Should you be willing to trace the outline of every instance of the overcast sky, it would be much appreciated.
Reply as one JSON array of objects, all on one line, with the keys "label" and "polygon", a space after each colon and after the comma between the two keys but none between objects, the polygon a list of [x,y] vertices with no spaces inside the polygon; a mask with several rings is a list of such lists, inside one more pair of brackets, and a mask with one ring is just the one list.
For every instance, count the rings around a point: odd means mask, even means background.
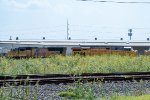
[{"label": "overcast sky", "polygon": [[[69,36],[73,39],[88,39],[92,40],[96,37],[99,39],[106,39],[119,40],[121,37],[125,40],[129,40],[128,33],[128,29],[133,28],[133,33],[132,40],[146,40],[146,38],[150,37],[150,4],[144,3],[127,3],[123,4],[119,3],[103,2],[105,3],[99,2],[88,1],[68,0],[0,0],[0,39],[9,39],[10,35],[14,40],[17,36],[21,39],[42,39],[42,37],[46,37],[46,39],[66,39],[66,32],[67,18],[69,21]],[[127,0],[130,1],[135,1],[139,2],[148,1],[150,0]],[[113,0],[116,1],[128,1],[126,0]]]}]

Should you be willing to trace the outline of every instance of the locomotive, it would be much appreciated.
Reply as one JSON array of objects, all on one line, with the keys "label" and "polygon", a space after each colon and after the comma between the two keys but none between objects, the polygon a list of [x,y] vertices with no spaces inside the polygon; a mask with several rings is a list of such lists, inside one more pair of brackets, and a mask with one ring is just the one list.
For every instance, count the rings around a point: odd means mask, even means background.
[{"label": "locomotive", "polygon": [[65,48],[49,48],[51,47],[45,48],[31,47],[18,47],[20,48],[16,48],[9,51],[6,55],[6,57],[13,58],[22,58],[37,57],[49,57],[49,56],[58,54],[65,55],[65,53],[63,49]]},{"label": "locomotive", "polygon": [[136,56],[137,54],[137,52],[132,50],[130,49],[132,48],[116,48],[118,49],[114,48],[116,49],[111,48],[101,47],[94,47],[92,48],[72,48],[73,55],[79,54],[80,55],[85,55],[83,56],[88,55],[104,55],[105,54],[110,55],[115,54],[116,55],[120,55],[124,56],[125,55],[132,56]]}]

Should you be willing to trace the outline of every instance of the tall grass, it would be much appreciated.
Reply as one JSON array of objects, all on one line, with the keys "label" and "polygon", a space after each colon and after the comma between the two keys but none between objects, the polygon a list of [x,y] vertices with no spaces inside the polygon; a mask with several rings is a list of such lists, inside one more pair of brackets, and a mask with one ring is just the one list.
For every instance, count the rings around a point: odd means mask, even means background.
[{"label": "tall grass", "polygon": [[[38,96],[37,90],[33,91],[33,89],[32,91],[30,87],[32,86],[23,86],[25,87],[21,86],[17,86],[19,87],[13,86],[9,86],[7,87],[1,87],[0,90],[0,100],[37,100]],[[35,89],[39,88],[37,86],[39,85],[35,86]]]},{"label": "tall grass", "polygon": [[16,59],[0,58],[0,74],[3,75],[9,75],[28,74],[71,74],[90,73],[102,73],[121,72],[133,72],[146,71],[150,71],[150,56],[144,56],[132,57],[126,56],[112,55],[94,56],[78,56],[80,55],[74,56],[61,56],[57,55],[59,56],[52,56],[48,58],[38,58],[20,59]]}]

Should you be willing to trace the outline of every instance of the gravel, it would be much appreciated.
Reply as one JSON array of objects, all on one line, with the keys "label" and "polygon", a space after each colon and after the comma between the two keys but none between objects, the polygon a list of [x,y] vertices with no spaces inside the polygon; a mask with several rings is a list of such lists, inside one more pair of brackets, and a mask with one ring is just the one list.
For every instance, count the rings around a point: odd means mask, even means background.
[{"label": "gravel", "polygon": [[[79,84],[80,84],[80,88],[90,88],[93,92],[94,95],[99,98],[106,97],[110,98],[109,97],[116,95],[120,96],[125,95],[129,96],[134,95],[150,94],[150,81],[142,81],[138,82],[136,81],[130,82],[126,82],[120,81],[122,82],[109,82],[101,83],[103,82],[88,83],[82,84],[80,83],[66,84],[68,85],[60,84],[59,85],[53,84],[40,85],[30,86],[16,86],[2,87],[0,90],[0,95],[2,96],[3,93],[3,97],[9,97],[14,98],[11,100],[21,100],[25,99],[34,100],[64,100],[64,98],[59,96],[58,93],[63,92],[69,91],[73,91],[73,89],[71,88],[79,86]],[[29,98],[26,98],[27,97]]]}]

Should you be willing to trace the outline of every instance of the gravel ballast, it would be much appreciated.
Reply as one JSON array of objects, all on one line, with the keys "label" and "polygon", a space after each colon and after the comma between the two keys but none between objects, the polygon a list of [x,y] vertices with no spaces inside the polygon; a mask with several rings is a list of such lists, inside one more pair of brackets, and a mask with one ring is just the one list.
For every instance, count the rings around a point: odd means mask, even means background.
[{"label": "gravel ballast", "polygon": [[[75,90],[73,89],[79,86],[83,89],[84,88],[90,88],[93,92],[93,93],[97,99],[98,98],[108,97],[108,98],[115,95],[122,96],[122,95],[133,96],[137,95],[150,94],[150,81],[142,81],[138,82],[136,81],[130,82],[126,82],[120,81],[122,82],[109,82],[101,83],[103,82],[87,83],[83,84],[81,83],[77,84],[79,83],[67,84],[68,85],[60,84],[59,85],[53,84],[40,85],[30,86],[16,86],[2,87],[1,90],[0,95],[4,97],[9,97],[14,99],[15,100],[21,100],[27,98],[30,100],[62,100],[65,98],[58,95],[60,92],[73,91]],[[69,98],[67,99],[72,99],[70,98]]]}]

